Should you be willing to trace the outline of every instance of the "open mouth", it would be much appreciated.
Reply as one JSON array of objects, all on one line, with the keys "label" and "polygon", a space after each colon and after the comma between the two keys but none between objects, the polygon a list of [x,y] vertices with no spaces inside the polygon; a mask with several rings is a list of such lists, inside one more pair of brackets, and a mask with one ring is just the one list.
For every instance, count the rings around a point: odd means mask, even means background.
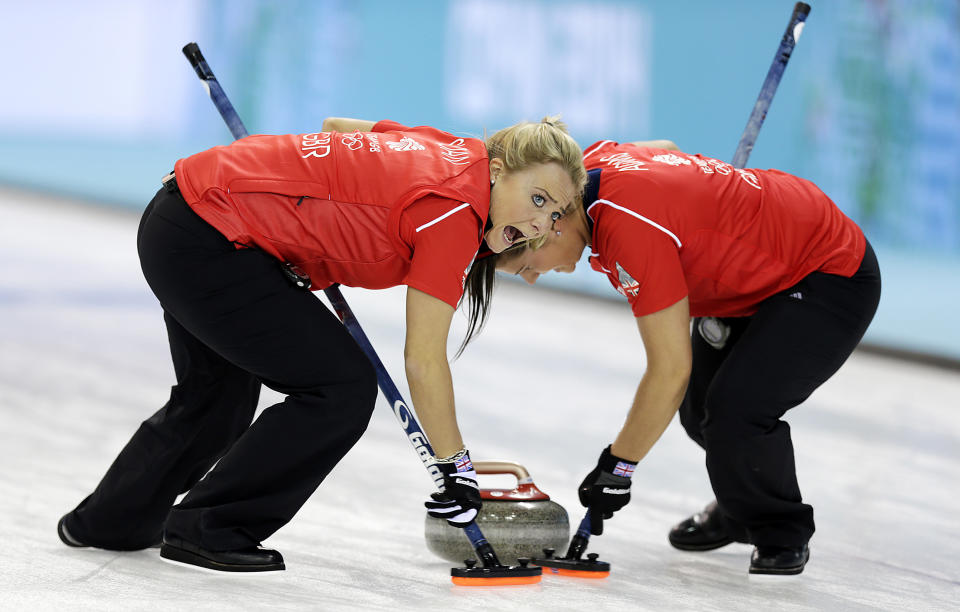
[{"label": "open mouth", "polygon": [[513,226],[507,225],[503,231],[503,236],[508,246],[511,246],[517,242],[526,238],[522,231]]}]

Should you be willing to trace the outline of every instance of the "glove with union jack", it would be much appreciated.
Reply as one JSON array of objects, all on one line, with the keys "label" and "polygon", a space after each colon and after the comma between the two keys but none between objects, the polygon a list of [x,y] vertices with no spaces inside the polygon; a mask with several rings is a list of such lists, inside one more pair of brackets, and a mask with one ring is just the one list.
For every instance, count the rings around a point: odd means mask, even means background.
[{"label": "glove with union jack", "polygon": [[424,503],[430,517],[445,519],[452,526],[460,528],[466,527],[477,515],[482,505],[477,480],[477,476],[467,451],[464,449],[455,455],[445,460],[437,460],[436,464],[443,476],[443,491],[431,494],[431,499]]},{"label": "glove with union jack", "polygon": [[613,514],[629,503],[631,480],[636,463],[611,455],[611,446],[607,446],[601,454],[597,465],[586,477],[581,484],[578,491],[581,504],[588,508],[592,535],[599,535],[603,534],[603,521],[612,518]]}]

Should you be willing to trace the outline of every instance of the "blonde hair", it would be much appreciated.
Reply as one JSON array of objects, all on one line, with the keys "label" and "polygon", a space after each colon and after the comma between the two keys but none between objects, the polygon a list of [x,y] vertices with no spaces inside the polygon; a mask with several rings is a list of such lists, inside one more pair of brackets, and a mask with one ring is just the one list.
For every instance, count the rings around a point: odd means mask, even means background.
[{"label": "blonde hair", "polygon": [[571,179],[578,194],[585,185],[587,176],[582,157],[582,151],[574,139],[570,136],[566,126],[558,115],[545,117],[539,122],[521,122],[498,131],[485,140],[489,158],[500,158],[508,172],[520,170],[535,164],[555,162],[559,164]]},{"label": "blonde hair", "polygon": [[[500,130],[485,139],[489,159],[499,158],[503,162],[505,171],[509,172],[521,170],[533,165],[545,163],[558,163],[572,180],[575,191],[573,206],[577,207],[581,200],[580,196],[586,183],[587,177],[580,147],[569,134],[566,126],[558,116],[549,116],[536,123],[522,122]],[[465,295],[468,319],[466,336],[457,353],[458,357],[475,334],[483,327],[492,298],[498,254],[475,260],[468,273],[465,283]],[[544,235],[510,248],[518,254],[527,248],[534,250],[540,248],[548,237]]]}]

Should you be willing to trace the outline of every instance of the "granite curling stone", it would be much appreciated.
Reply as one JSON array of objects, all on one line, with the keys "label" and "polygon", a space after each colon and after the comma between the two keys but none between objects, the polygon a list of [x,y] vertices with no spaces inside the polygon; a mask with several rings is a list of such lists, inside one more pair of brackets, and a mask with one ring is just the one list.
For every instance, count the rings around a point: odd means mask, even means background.
[{"label": "granite curling stone", "polygon": [[[536,487],[527,470],[517,463],[504,461],[473,461],[477,475],[490,474],[512,474],[518,479],[515,489],[480,489],[484,505],[475,521],[503,564],[516,565],[519,558],[540,557],[544,548],[564,549],[569,541],[569,519],[565,509]],[[461,563],[466,559],[474,559],[475,555],[469,540],[460,529],[452,527],[444,520],[426,516],[425,534],[428,550],[446,560]]]}]

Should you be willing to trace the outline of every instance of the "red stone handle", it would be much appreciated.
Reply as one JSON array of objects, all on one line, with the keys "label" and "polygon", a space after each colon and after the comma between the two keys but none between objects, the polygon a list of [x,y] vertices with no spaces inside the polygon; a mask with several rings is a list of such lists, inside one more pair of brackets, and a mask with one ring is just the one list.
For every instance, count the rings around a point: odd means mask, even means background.
[{"label": "red stone handle", "polygon": [[513,489],[480,489],[482,499],[498,501],[545,501],[550,499],[548,495],[536,487],[526,468],[518,463],[507,461],[474,461],[473,465],[477,474],[513,474],[517,479],[517,487]]}]

